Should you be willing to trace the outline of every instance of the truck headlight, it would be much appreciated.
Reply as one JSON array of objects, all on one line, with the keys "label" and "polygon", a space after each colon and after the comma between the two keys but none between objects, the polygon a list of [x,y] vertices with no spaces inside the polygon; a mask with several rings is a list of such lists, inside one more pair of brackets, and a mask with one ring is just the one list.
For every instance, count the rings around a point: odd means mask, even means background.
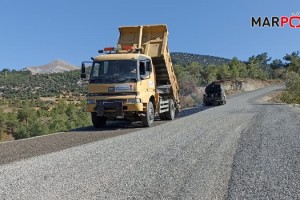
[{"label": "truck headlight", "polygon": [[127,103],[130,104],[141,103],[141,99],[133,98],[132,99],[128,99]]},{"label": "truck headlight", "polygon": [[95,104],[95,100],[93,99],[87,99],[87,103],[88,105],[91,104]]}]

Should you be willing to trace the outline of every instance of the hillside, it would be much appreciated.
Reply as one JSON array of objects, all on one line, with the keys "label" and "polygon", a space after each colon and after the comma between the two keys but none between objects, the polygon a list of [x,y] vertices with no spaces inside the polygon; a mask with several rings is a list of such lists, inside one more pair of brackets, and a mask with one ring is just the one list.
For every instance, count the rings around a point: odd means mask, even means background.
[{"label": "hillside", "polygon": [[219,65],[226,64],[231,60],[229,59],[214,56],[204,55],[194,54],[190,53],[174,52],[175,53],[171,53],[172,60],[174,63],[174,64],[178,63],[179,64],[188,64],[192,62],[197,62],[204,66],[211,65]]},{"label": "hillside", "polygon": [[11,98],[18,98],[22,99],[44,97],[56,96],[65,93],[73,93],[74,95],[78,95],[86,92],[86,89],[82,81],[80,81],[80,70],[73,70],[62,73],[41,74],[33,75],[28,71],[15,71],[3,73],[3,71],[0,75],[0,97]]},{"label": "hillside", "polygon": [[38,74],[45,74],[54,73],[58,73],[75,70],[79,68],[66,62],[62,60],[56,60],[54,61],[44,65],[38,66],[34,66],[25,68],[24,71],[30,71],[33,75]]}]

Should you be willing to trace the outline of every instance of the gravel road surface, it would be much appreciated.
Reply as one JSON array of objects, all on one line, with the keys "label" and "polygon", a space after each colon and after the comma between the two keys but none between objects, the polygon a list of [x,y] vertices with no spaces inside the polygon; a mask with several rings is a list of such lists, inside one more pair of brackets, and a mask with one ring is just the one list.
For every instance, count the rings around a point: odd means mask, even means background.
[{"label": "gravel road surface", "polygon": [[[65,149],[76,146],[93,142],[114,137],[129,133],[143,129],[140,124],[133,124],[126,122],[122,122],[112,122],[108,124],[107,128],[100,130],[93,127],[88,127],[80,128],[76,130],[68,132],[61,133],[26,139],[9,142],[0,143],[0,165],[15,161],[22,159],[26,159],[32,157]],[[159,121],[154,122],[154,126],[160,125],[167,122]]]},{"label": "gravel road surface", "polygon": [[[66,133],[20,141],[0,144],[0,199],[153,199],[300,199],[300,189],[300,114],[288,105],[268,104],[261,100],[264,95],[282,87],[274,86],[243,94],[232,98],[223,106],[209,108],[197,113],[168,123],[156,122],[157,126],[150,128],[129,127],[133,125],[125,125],[115,129],[99,131],[89,128]],[[3,151],[13,152],[12,148],[16,148],[17,157],[11,160],[8,152],[3,158]],[[77,135],[74,143],[65,141],[59,142],[61,135],[71,140],[73,135]],[[52,150],[44,150],[40,142]],[[51,142],[58,143],[51,146]],[[85,141],[80,143],[80,138]]]}]

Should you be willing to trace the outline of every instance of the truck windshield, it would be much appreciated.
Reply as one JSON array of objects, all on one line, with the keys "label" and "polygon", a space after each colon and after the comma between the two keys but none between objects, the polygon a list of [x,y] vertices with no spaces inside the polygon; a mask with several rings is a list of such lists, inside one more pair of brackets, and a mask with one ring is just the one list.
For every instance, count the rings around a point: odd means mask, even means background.
[{"label": "truck windshield", "polygon": [[90,78],[90,82],[93,83],[116,83],[133,82],[137,80],[137,61],[135,60],[110,60],[106,61],[97,61],[93,63],[93,65]]}]

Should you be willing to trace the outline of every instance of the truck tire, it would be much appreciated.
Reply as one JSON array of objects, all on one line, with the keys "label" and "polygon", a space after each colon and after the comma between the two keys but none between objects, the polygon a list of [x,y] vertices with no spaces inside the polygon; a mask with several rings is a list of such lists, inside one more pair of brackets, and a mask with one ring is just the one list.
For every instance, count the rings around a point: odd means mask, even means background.
[{"label": "truck tire", "polygon": [[93,126],[96,128],[104,128],[106,125],[106,121],[107,121],[106,117],[101,117],[96,115],[98,114],[96,112],[92,112],[91,115]]},{"label": "truck tire", "polygon": [[143,126],[146,127],[151,127],[154,121],[155,113],[153,103],[150,101],[149,100],[147,107],[147,112],[144,114],[146,115],[141,117],[142,123]]},{"label": "truck tire", "polygon": [[169,99],[169,111],[167,112],[165,112],[165,118],[168,120],[174,120],[175,116],[175,112],[176,108],[175,109],[174,101],[171,99]]}]

